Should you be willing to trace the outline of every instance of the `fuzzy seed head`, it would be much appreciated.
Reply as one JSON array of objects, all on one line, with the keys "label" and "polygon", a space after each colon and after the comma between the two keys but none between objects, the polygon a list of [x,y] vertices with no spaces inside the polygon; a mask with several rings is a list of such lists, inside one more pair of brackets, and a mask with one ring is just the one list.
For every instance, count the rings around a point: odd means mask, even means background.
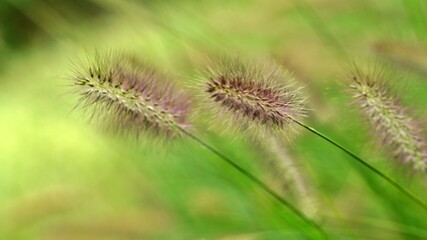
[{"label": "fuzzy seed head", "polygon": [[404,163],[411,164],[414,169],[425,172],[427,169],[427,152],[426,145],[422,132],[415,121],[408,115],[406,110],[399,102],[396,96],[392,95],[383,81],[384,75],[381,70],[376,70],[372,72],[363,71],[361,68],[356,66],[351,73],[349,81],[352,95],[360,107],[366,118],[369,122],[375,133],[379,138],[381,144],[386,145],[389,149],[393,151],[395,158],[400,160]]},{"label": "fuzzy seed head", "polygon": [[82,106],[87,111],[91,111],[91,119],[95,119],[102,123],[106,127],[116,131],[134,134],[138,135],[144,131],[156,136],[162,136],[173,137],[179,134],[177,127],[185,128],[189,126],[186,122],[188,109],[189,105],[188,98],[178,91],[168,82],[166,78],[147,66],[137,58],[120,53],[106,53],[104,54],[96,53],[94,58],[83,61],[76,66],[72,79],[77,93],[80,97],[78,106]]},{"label": "fuzzy seed head", "polygon": [[271,60],[252,60],[247,61],[237,58],[231,58],[229,59],[222,59],[213,63],[199,75],[200,82],[199,87],[202,92],[201,100],[205,111],[209,114],[208,118],[215,119],[215,124],[220,123],[225,129],[234,128],[243,129],[247,131],[254,130],[262,130],[257,133],[269,132],[268,133],[282,130],[292,122],[292,120],[305,116],[306,112],[304,105],[305,99],[300,96],[300,88],[295,87],[295,84],[287,71]]}]

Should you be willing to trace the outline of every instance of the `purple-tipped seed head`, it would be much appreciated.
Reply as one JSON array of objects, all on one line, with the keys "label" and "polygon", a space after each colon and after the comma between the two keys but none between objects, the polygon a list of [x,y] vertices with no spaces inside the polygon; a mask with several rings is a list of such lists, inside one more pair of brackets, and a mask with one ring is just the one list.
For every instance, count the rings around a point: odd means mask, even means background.
[{"label": "purple-tipped seed head", "polygon": [[143,63],[138,58],[119,53],[108,53],[102,54],[96,53],[94,58],[75,66],[76,67],[72,78],[73,84],[76,88],[76,93],[80,95],[79,106],[84,107],[86,111],[90,111],[93,119],[94,118],[109,128],[122,132],[139,135],[142,131],[157,135],[172,137],[180,134],[177,127],[184,128],[188,127],[187,120],[187,116],[189,105],[188,98],[174,88],[168,80],[163,76]]},{"label": "purple-tipped seed head", "polygon": [[199,77],[201,83],[199,87],[203,91],[201,100],[204,104],[203,110],[209,114],[208,118],[215,119],[214,124],[220,124],[227,129],[236,127],[242,130],[258,130],[272,132],[283,130],[287,126],[294,120],[306,115],[306,109],[304,105],[305,99],[300,96],[300,88],[296,88],[293,80],[288,72],[276,63],[270,60],[250,60],[246,61],[238,58],[230,58],[228,59],[221,59],[211,64]]}]

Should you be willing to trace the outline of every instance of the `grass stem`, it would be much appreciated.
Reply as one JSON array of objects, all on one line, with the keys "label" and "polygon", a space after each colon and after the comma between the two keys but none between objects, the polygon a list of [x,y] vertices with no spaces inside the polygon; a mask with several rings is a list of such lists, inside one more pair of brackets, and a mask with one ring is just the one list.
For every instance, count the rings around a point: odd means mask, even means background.
[{"label": "grass stem", "polygon": [[322,227],[312,220],[307,217],[299,210],[289,202],[282,197],[261,180],[248,171],[220,152],[191,133],[182,128],[178,126],[176,127],[184,134],[216,155],[230,165],[239,172],[244,175],[260,187],[266,192],[290,210],[296,215],[314,228],[322,235],[324,239],[329,239],[328,234],[324,231]]},{"label": "grass stem", "polygon": [[419,205],[421,207],[427,210],[427,204],[425,203],[404,187],[397,183],[397,182],[386,175],[379,170],[362,159],[345,147],[313,128],[295,119],[291,119],[297,124],[318,136],[340,149],[364,166],[392,185],[402,193]]}]

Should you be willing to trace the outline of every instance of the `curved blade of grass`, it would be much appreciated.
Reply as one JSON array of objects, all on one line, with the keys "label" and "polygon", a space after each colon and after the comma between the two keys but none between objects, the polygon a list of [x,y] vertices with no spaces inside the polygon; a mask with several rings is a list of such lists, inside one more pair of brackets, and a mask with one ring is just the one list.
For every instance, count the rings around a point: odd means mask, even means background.
[{"label": "curved blade of grass", "polygon": [[324,231],[322,227],[307,217],[299,210],[289,202],[282,197],[267,185],[258,178],[251,173],[246,170],[229,158],[191,133],[180,127],[176,126],[183,134],[189,137],[196,142],[206,148],[213,153],[230,165],[239,172],[244,175],[256,184],[270,195],[277,200],[283,205],[293,212],[296,215],[315,229],[322,235],[324,239],[329,239],[328,234]]}]

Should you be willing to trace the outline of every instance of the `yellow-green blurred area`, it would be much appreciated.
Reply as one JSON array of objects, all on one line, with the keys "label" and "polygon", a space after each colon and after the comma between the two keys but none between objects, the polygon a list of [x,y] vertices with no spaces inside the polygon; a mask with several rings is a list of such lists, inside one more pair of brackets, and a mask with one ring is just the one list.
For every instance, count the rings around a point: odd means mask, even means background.
[{"label": "yellow-green blurred area", "polygon": [[[199,67],[209,55],[234,54],[246,57],[271,57],[290,70],[305,87],[310,113],[306,122],[347,146],[426,201],[427,178],[390,158],[386,151],[375,147],[375,140],[347,94],[344,81],[346,67],[352,60],[364,64],[389,63],[396,77],[386,80],[419,120],[425,120],[427,99],[427,2],[422,0],[250,0],[138,0],[1,0],[0,9],[0,239],[4,240],[193,239],[241,240],[270,239],[321,239],[316,231],[244,177],[204,148],[184,138],[166,146],[151,143],[147,140],[116,136],[101,132],[96,124],[88,124],[80,109],[72,111],[78,97],[69,93],[71,61],[99,49],[116,49],[136,54],[173,77],[180,88],[191,85],[194,68]],[[427,239],[427,213],[387,184],[317,137],[300,129],[300,134],[285,146],[306,180],[310,195],[317,207],[315,218],[334,239]],[[292,185],[282,186],[262,149],[251,141],[209,130],[202,123],[196,134],[266,182],[297,206],[304,200],[292,193]],[[203,112],[199,112],[199,120],[203,123]]]}]

